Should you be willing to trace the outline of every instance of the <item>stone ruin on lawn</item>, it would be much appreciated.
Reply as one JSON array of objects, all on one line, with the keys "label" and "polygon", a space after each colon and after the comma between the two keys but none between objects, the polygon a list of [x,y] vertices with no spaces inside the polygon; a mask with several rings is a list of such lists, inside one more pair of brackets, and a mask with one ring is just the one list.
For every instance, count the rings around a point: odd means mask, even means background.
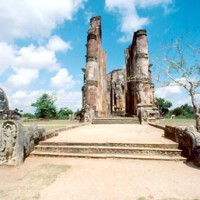
[{"label": "stone ruin on lawn", "polygon": [[[152,82],[151,70],[150,69],[152,65],[149,62],[148,43],[146,30],[139,30],[134,33],[132,43],[125,51],[125,68],[113,70],[113,71],[107,74],[106,69],[106,54],[102,47],[102,40],[101,17],[99,16],[91,18],[88,32],[86,48],[87,48],[86,59],[86,67],[82,68],[84,75],[84,85],[82,88],[82,116],[84,121],[91,121],[97,117],[122,116],[138,116],[140,120],[141,124],[146,123],[159,117],[159,113],[154,93],[154,85]],[[200,133],[194,128],[173,128],[166,127],[165,133],[166,137],[178,142],[180,147],[187,152],[191,152],[186,155],[189,159],[193,160],[196,165],[200,166]]]},{"label": "stone ruin on lawn", "polygon": [[30,126],[28,130],[29,131],[25,131],[23,125],[18,121],[13,119],[15,116],[12,111],[9,110],[8,101],[6,96],[3,90],[0,87],[0,97],[1,115],[2,119],[6,119],[0,128],[0,165],[2,164],[13,165],[17,165],[22,164],[24,160],[30,153],[34,148],[34,147],[41,139],[45,131],[44,129],[40,129],[35,125]]},{"label": "stone ruin on lawn", "polygon": [[84,75],[84,85],[82,89],[83,99],[82,97],[83,104],[82,109],[83,107],[85,121],[92,121],[93,118],[97,117],[120,116],[131,116],[135,115],[138,116],[141,122],[147,122],[148,120],[157,118],[159,114],[154,94],[154,85],[152,82],[148,51],[147,30],[139,30],[134,33],[132,44],[127,48],[125,52],[126,68],[117,69],[107,74],[106,69],[106,54],[102,47],[102,40],[101,17],[98,16],[91,18],[87,39],[86,67],[82,68]]}]

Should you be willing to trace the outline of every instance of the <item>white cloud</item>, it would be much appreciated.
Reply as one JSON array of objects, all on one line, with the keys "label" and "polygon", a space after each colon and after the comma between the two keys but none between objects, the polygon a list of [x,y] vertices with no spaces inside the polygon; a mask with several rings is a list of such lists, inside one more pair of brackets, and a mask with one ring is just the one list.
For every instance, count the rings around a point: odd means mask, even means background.
[{"label": "white cloud", "polygon": [[90,20],[94,14],[95,13],[93,13],[89,11],[86,11],[84,12],[86,23],[89,23],[90,21]]},{"label": "white cloud", "polygon": [[172,109],[176,107],[180,106],[187,103],[191,105],[191,101],[190,97],[185,91],[182,87],[178,86],[168,86],[166,87],[161,87],[156,89],[155,92],[155,96],[158,97],[163,98],[171,102],[172,102]]},{"label": "white cloud", "polygon": [[[51,73],[48,73],[44,80],[45,84],[49,85],[50,77],[52,72],[57,73],[51,80],[52,85],[57,89],[63,87],[66,89],[71,87],[75,84],[72,76],[68,73],[67,69],[63,69],[60,64],[57,57],[57,53],[66,51],[72,49],[70,42],[66,42],[58,36],[54,35],[52,37],[52,32],[60,25],[68,20],[72,20],[75,14],[79,9],[83,8],[84,4],[88,0],[61,0],[57,1],[49,0],[0,0],[0,26],[2,27],[0,35],[0,67],[1,87],[3,87],[8,95],[11,109],[18,108],[27,112],[35,110],[30,106],[35,100],[45,92],[50,93],[48,90],[39,90],[31,91],[34,87],[33,83],[38,84],[42,82],[39,77],[44,77],[47,71]],[[81,94],[72,92],[68,93],[64,92],[63,96],[58,95],[59,99],[63,99],[67,96],[71,96],[69,101],[75,97],[81,97]],[[74,99],[69,107],[78,107],[75,105],[81,105],[81,98],[77,100]],[[48,86],[46,85],[43,87],[48,88]],[[31,85],[31,89],[27,87]],[[77,104],[72,104],[77,101]],[[23,46],[22,44],[28,44]]]},{"label": "white cloud", "polygon": [[[10,45],[6,43],[0,43],[0,63],[2,67],[0,69],[0,75],[8,68],[12,69],[7,81],[6,86],[14,88],[19,88],[23,87],[23,88],[28,86],[39,77],[39,74],[42,69],[49,71],[58,71],[61,67],[57,60],[56,55],[56,51],[65,51],[71,48],[70,43],[65,42],[57,36],[52,36],[54,37],[50,38],[46,45],[42,46],[36,46],[32,44],[26,47],[18,48]],[[64,72],[64,76],[62,80],[55,82],[61,85],[61,81],[65,83],[73,82],[72,77]],[[64,77],[66,79],[64,82]]]},{"label": "white cloud", "polygon": [[131,40],[134,31],[139,30],[137,29],[144,28],[150,21],[151,20],[147,17],[140,17],[137,12],[137,8],[141,8],[145,9],[158,6],[162,6],[165,11],[169,4],[172,4],[173,0],[125,0],[127,1],[121,0],[117,0],[119,1],[113,0],[107,0],[105,1],[106,5],[106,9],[110,12],[117,13],[119,16],[120,25],[119,27],[120,31],[124,34],[119,40],[119,41],[124,42]]},{"label": "white cloud", "polygon": [[50,50],[43,46],[37,47],[33,45],[32,44],[26,47],[18,48],[14,46],[12,46],[6,43],[0,43],[0,66],[1,66],[0,70],[0,74],[4,72],[5,70],[9,68],[16,72],[17,73],[22,73],[18,70],[27,69],[33,70],[38,69],[36,70],[41,69],[55,70],[59,68],[59,64],[57,62],[56,55],[55,57],[55,52]]},{"label": "white cloud", "polygon": [[62,90],[60,90],[56,93],[57,97],[57,102],[58,108],[65,107],[67,107],[73,110],[74,111],[78,110],[76,109],[81,109],[82,105],[82,93],[80,92],[65,92],[67,91],[60,89]]},{"label": "white cloud", "polygon": [[67,69],[62,68],[60,69],[59,69],[58,73],[52,78],[51,79],[51,86],[57,88],[64,88],[68,89],[72,87],[73,86],[75,82],[72,77],[68,72]]},{"label": "white cloud", "polygon": [[0,74],[4,72],[7,68],[11,67],[10,66],[14,61],[15,51],[12,46],[4,42],[0,42]]},{"label": "white cloud", "polygon": [[49,41],[47,45],[47,48],[54,52],[60,51],[64,51],[68,50],[72,48],[69,42],[67,43],[64,41],[59,37],[55,35],[55,36],[52,37]]},{"label": "white cloud", "polygon": [[16,108],[23,110],[24,114],[25,112],[29,112],[33,113],[35,109],[35,108],[30,105],[35,102],[45,91],[39,90],[30,92],[22,90],[19,90],[12,94],[13,95],[8,96],[8,98],[10,109],[14,110]]},{"label": "white cloud", "polygon": [[15,38],[34,37],[39,38],[43,37],[47,37],[51,34],[52,30],[56,28],[57,25],[62,23],[66,20],[72,20],[73,15],[77,12],[77,10],[83,7],[83,3],[88,0],[61,0],[57,1],[49,0],[13,0],[0,0],[0,27],[2,27],[0,37],[0,41],[11,40]]},{"label": "white cloud", "polygon": [[182,92],[182,88],[179,86],[169,86],[165,87],[161,87],[157,89],[156,88],[155,95],[162,98],[165,98],[176,95],[177,94],[181,94]]},{"label": "white cloud", "polygon": [[55,70],[59,68],[59,64],[57,63],[57,59],[54,51],[52,51],[43,46],[41,46],[37,47],[31,44],[32,45],[26,46],[28,47],[23,47],[16,53],[15,62],[13,66],[13,68],[19,69],[20,68],[40,69],[44,69],[45,68],[49,70]]},{"label": "white cloud", "polygon": [[6,84],[8,87],[15,88],[19,88],[26,87],[34,80],[38,78],[38,70],[31,69],[27,69],[21,68],[16,71],[16,74],[11,75],[8,79]]},{"label": "white cloud", "polygon": [[[52,94],[52,93],[53,92],[42,90],[37,90],[29,92],[28,91],[20,90],[9,96],[8,97],[10,109],[14,110],[16,108],[23,110],[23,113],[28,112],[34,113],[35,109],[35,108],[30,105],[35,102],[41,95],[45,93]],[[57,98],[57,100],[55,103],[58,109],[62,107],[67,107],[73,110],[74,111],[81,108],[82,99],[82,95],[81,92],[67,92],[64,90],[58,90],[58,91],[53,93]]]}]

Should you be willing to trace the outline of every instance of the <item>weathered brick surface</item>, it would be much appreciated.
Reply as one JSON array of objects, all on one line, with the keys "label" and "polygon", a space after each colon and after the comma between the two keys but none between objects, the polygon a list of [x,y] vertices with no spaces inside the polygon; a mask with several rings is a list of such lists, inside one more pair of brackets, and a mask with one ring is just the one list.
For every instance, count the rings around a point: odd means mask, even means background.
[{"label": "weathered brick surface", "polygon": [[106,75],[106,54],[102,47],[102,41],[101,18],[99,16],[91,18],[88,32],[87,41],[86,67],[83,68],[84,74],[84,85],[82,89],[83,95],[83,110],[85,113],[85,117],[90,121],[95,117],[103,117],[111,115],[120,115],[118,116],[133,115],[144,116],[141,121],[148,118],[157,116],[158,112],[154,96],[154,84],[152,83],[148,51],[148,43],[146,30],[139,30],[134,33],[132,44],[126,50],[125,57],[126,55],[126,69],[120,69],[114,70],[110,73]]},{"label": "weathered brick surface", "polygon": [[189,160],[193,160],[194,164],[195,164],[200,167],[200,133],[193,127],[192,126],[188,127],[183,126],[181,127],[166,126],[165,129],[165,137],[166,137],[178,143],[179,144],[179,148],[183,150],[183,155],[189,159]]},{"label": "weathered brick surface", "polygon": [[152,114],[156,107],[155,103],[154,90],[154,85],[152,82],[151,77],[151,73],[150,68],[151,64],[149,63],[148,46],[147,35],[146,30],[138,30],[138,31],[134,33],[132,44],[127,48],[125,53],[126,59],[126,74],[128,83],[127,84],[127,89],[126,110],[127,114],[131,115],[136,114],[138,114],[138,109],[143,107],[143,111],[148,110],[147,114],[147,116],[150,110]]},{"label": "weathered brick surface", "polygon": [[107,114],[107,95],[106,91],[107,87],[106,82],[106,55],[102,47],[101,40],[101,18],[99,17],[95,17],[90,19],[90,26],[88,32],[87,42],[86,47],[87,47],[86,62],[86,66],[83,71],[84,71],[84,87],[82,88],[83,96],[83,107],[89,119],[96,117],[106,116]]}]

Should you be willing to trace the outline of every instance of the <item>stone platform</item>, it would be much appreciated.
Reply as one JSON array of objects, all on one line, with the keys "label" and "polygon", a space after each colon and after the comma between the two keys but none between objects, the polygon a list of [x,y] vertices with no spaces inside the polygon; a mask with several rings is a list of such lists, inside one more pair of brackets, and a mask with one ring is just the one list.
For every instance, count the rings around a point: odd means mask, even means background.
[{"label": "stone platform", "polygon": [[116,116],[114,117],[109,117],[99,118],[95,118],[93,119],[92,124],[140,124],[139,118],[137,116],[131,117],[122,117]]},{"label": "stone platform", "polygon": [[174,142],[163,137],[164,133],[162,130],[147,125],[131,124],[98,124],[93,125],[89,125],[66,131],[61,132],[58,136],[47,140],[40,143],[31,154],[33,156],[63,157],[75,157],[98,158],[110,158],[133,159],[158,160],[178,160],[185,161],[186,159],[181,156],[181,152],[178,148],[178,144]]}]

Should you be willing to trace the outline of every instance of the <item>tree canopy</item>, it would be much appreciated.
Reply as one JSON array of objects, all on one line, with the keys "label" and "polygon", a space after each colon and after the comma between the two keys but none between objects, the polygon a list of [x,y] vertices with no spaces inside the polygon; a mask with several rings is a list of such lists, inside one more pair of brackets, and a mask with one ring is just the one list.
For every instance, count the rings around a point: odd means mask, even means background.
[{"label": "tree canopy", "polygon": [[36,107],[35,114],[36,118],[55,118],[57,113],[56,110],[55,102],[56,100],[55,96],[51,96],[45,93],[42,96],[37,99],[35,103],[32,103],[32,105],[30,105]]},{"label": "tree canopy", "polygon": [[192,106],[187,104],[183,104],[185,105],[182,105],[178,107],[177,107],[171,111],[171,113],[176,115],[177,116],[183,117],[186,118],[194,118],[194,110]]},{"label": "tree canopy", "polygon": [[64,108],[60,108],[60,109],[57,113],[57,118],[61,119],[65,119],[69,118],[69,115],[74,113],[73,112],[71,109],[70,109],[66,107]]},{"label": "tree canopy", "polygon": [[158,107],[159,107],[160,114],[162,115],[166,115],[169,111],[169,109],[172,105],[172,103],[171,102],[166,100],[163,98],[156,98]]}]

